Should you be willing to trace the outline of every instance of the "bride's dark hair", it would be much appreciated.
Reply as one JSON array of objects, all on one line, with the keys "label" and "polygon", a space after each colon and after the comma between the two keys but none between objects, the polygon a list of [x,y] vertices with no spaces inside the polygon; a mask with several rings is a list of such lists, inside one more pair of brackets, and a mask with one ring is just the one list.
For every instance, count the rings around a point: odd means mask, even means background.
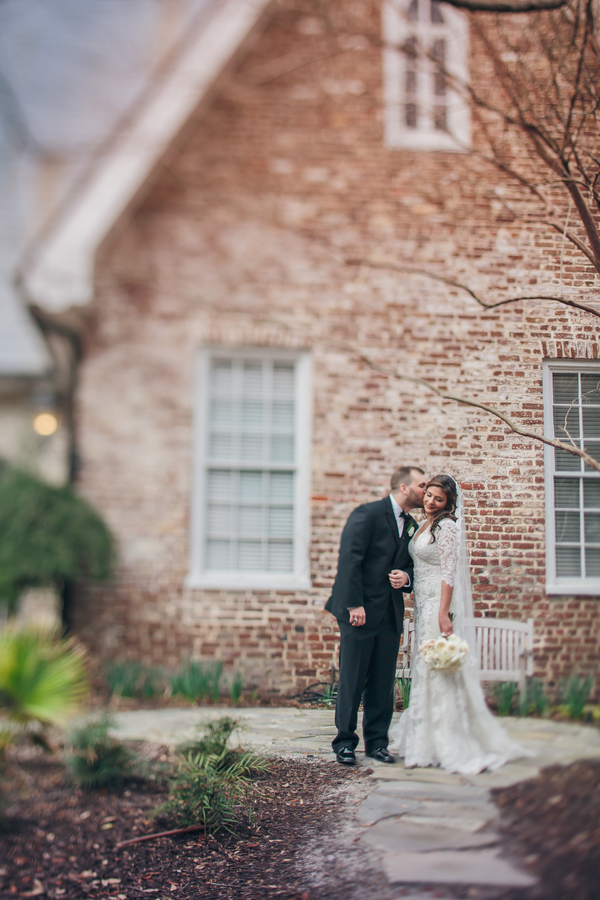
[{"label": "bride's dark hair", "polygon": [[447,500],[446,506],[435,515],[431,527],[431,543],[435,542],[435,532],[439,527],[442,520],[448,518],[456,522],[455,513],[458,495],[457,490],[457,486],[454,480],[451,476],[444,474],[436,476],[429,481],[426,487],[426,491],[430,486],[436,486],[442,489],[446,496]]}]

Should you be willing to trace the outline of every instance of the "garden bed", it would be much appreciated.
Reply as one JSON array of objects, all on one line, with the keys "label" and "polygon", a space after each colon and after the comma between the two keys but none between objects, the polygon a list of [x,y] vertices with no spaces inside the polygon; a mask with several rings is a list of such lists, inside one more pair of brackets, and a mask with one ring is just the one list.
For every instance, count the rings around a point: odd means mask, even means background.
[{"label": "garden bed", "polygon": [[303,886],[295,861],[306,840],[316,838],[331,816],[334,795],[344,797],[351,783],[363,780],[365,769],[346,770],[335,763],[310,759],[275,759],[268,774],[258,778],[252,823],[242,823],[236,836],[225,833],[206,839],[201,835],[165,838],[116,850],[117,842],[158,830],[167,824],[151,818],[151,811],[166,798],[167,788],[143,782],[120,792],[91,792],[75,789],[65,782],[64,768],[55,760],[38,754],[21,764],[20,785],[13,775],[4,832],[0,834],[0,896],[33,897],[78,900],[85,898],[182,898],[232,900],[266,900],[283,897],[289,900],[311,900],[314,895]]},{"label": "garden bed", "polygon": [[505,841],[505,850],[523,859],[530,870],[539,877],[539,885],[529,892],[509,892],[505,900],[517,900],[539,898],[543,900],[596,900],[600,895],[600,760],[583,760],[566,766],[555,765],[543,769],[539,776],[493,792],[493,798],[500,808],[502,815],[500,829]]}]

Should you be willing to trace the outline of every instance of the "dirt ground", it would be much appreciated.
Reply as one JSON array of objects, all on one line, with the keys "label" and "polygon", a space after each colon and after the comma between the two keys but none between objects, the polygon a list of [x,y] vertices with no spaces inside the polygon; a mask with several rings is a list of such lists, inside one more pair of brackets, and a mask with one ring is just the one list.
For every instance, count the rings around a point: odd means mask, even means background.
[{"label": "dirt ground", "polygon": [[[491,793],[502,813],[501,826],[507,852],[519,856],[540,879],[539,885],[525,896],[542,900],[597,900],[600,896],[600,760],[583,760],[568,766],[549,766],[535,778]],[[522,892],[508,895],[510,900],[523,897]]]},{"label": "dirt ground", "polygon": [[269,900],[276,897],[291,900],[312,900],[317,894],[305,884],[312,879],[296,865],[297,855],[308,840],[317,839],[357,790],[359,801],[369,790],[365,769],[345,769],[334,763],[310,759],[274,759],[269,774],[258,779],[252,824],[241,824],[237,837],[225,833],[208,839],[195,835],[152,841],[117,850],[117,842],[159,829],[161,822],[150,818],[151,811],[166,798],[166,786],[132,784],[123,792],[92,792],[75,789],[66,782],[63,767],[56,761],[39,754],[20,765],[19,777],[13,777],[5,817],[5,830],[0,835],[0,897],[77,898],[181,898],[218,898],[224,900]]},{"label": "dirt ground", "polygon": [[274,759],[270,773],[259,778],[252,822],[241,824],[238,835],[221,834],[207,839],[196,835],[162,839],[117,850],[117,842],[156,830],[161,823],[151,818],[151,811],[165,799],[166,787],[150,783],[133,784],[119,792],[89,792],[75,789],[65,781],[64,767],[56,760],[37,752],[21,760],[10,781],[4,812],[5,829],[0,835],[0,898],[36,897],[60,900],[152,898],[182,900],[350,900],[391,900],[429,888],[432,896],[492,900],[597,900],[600,894],[600,762],[585,762],[544,770],[539,777],[493,793],[502,813],[501,827],[508,856],[517,857],[541,879],[535,889],[503,892],[496,889],[425,886],[387,886],[373,855],[356,842],[361,830],[353,818],[357,806],[374,787],[365,769],[348,769],[313,757]]}]

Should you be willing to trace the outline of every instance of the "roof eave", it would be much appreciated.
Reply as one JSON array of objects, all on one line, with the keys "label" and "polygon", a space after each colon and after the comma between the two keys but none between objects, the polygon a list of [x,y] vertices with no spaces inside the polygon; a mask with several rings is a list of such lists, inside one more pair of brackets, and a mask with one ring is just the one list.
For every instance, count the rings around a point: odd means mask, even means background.
[{"label": "roof eave", "polygon": [[122,218],[138,204],[153,181],[153,174],[161,160],[209,95],[218,79],[259,27],[272,0],[224,0],[217,4],[200,33],[187,45],[171,69],[164,74],[153,93],[116,138],[109,150],[96,161],[68,205],[41,240],[26,254],[18,276],[19,287],[28,302],[50,313],[60,313],[74,307],[85,307],[93,299],[96,252]]}]

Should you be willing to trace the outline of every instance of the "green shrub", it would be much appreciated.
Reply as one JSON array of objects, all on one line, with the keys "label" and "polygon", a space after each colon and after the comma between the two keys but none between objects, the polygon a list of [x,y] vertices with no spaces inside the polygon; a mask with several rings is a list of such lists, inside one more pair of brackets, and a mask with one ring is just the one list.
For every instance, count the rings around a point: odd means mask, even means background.
[{"label": "green shrub", "polygon": [[244,683],[243,677],[240,672],[235,674],[229,687],[230,696],[233,702],[237,704],[241,697],[243,691]]},{"label": "green shrub", "polygon": [[179,827],[199,825],[204,826],[208,832],[224,829],[232,832],[241,815],[250,816],[252,807],[252,776],[268,770],[268,761],[251,752],[227,747],[227,742],[233,731],[239,727],[236,721],[227,716],[207,725],[206,734],[178,747],[178,773],[172,785],[167,802],[157,809],[156,813],[165,815]]},{"label": "green shrub", "polygon": [[570,718],[578,720],[583,717],[588,698],[592,688],[593,681],[592,677],[583,679],[578,676],[573,674],[567,679],[561,681],[559,692],[560,701],[566,708]]},{"label": "green shrub", "polygon": [[137,661],[124,661],[110,661],[105,664],[105,675],[111,694],[127,698],[134,698],[150,700],[162,693],[164,689],[162,670],[155,668],[147,668]]},{"label": "green shrub", "polygon": [[28,587],[53,586],[60,592],[65,584],[82,578],[107,579],[111,575],[113,563],[113,540],[107,527],[93,508],[69,487],[57,487],[47,484],[28,473],[13,469],[4,464],[0,468],[0,601],[8,605],[9,612],[15,612],[21,593]]},{"label": "green shrub", "polygon": [[99,719],[88,722],[72,731],[67,739],[71,751],[67,759],[67,766],[73,781],[77,786],[88,789],[117,788],[139,775],[135,754],[121,742],[109,733],[114,724],[110,717],[104,716]]},{"label": "green shrub", "polygon": [[220,683],[223,665],[220,661],[204,664],[194,661],[190,661],[181,667],[180,671],[173,676],[170,681],[173,693],[181,695],[192,701],[205,700],[218,701],[220,694]]},{"label": "green shrub", "polygon": [[516,684],[513,682],[497,682],[494,686],[494,692],[497,708],[498,716],[506,716],[510,714],[516,692]]},{"label": "green shrub", "polygon": [[402,698],[403,710],[407,709],[410,703],[411,685],[412,683],[411,678],[405,676],[403,671],[402,677],[396,678],[396,684],[400,690]]},{"label": "green shrub", "polygon": [[538,679],[532,679],[528,685],[528,689],[530,705],[535,713],[543,716],[548,714],[550,704],[546,694],[543,682]]},{"label": "green shrub", "polygon": [[57,639],[47,633],[31,629],[19,631],[8,629],[0,633],[0,711],[12,721],[21,725],[36,723],[43,728],[50,725],[62,724],[77,708],[87,689],[84,653],[72,640]]}]

